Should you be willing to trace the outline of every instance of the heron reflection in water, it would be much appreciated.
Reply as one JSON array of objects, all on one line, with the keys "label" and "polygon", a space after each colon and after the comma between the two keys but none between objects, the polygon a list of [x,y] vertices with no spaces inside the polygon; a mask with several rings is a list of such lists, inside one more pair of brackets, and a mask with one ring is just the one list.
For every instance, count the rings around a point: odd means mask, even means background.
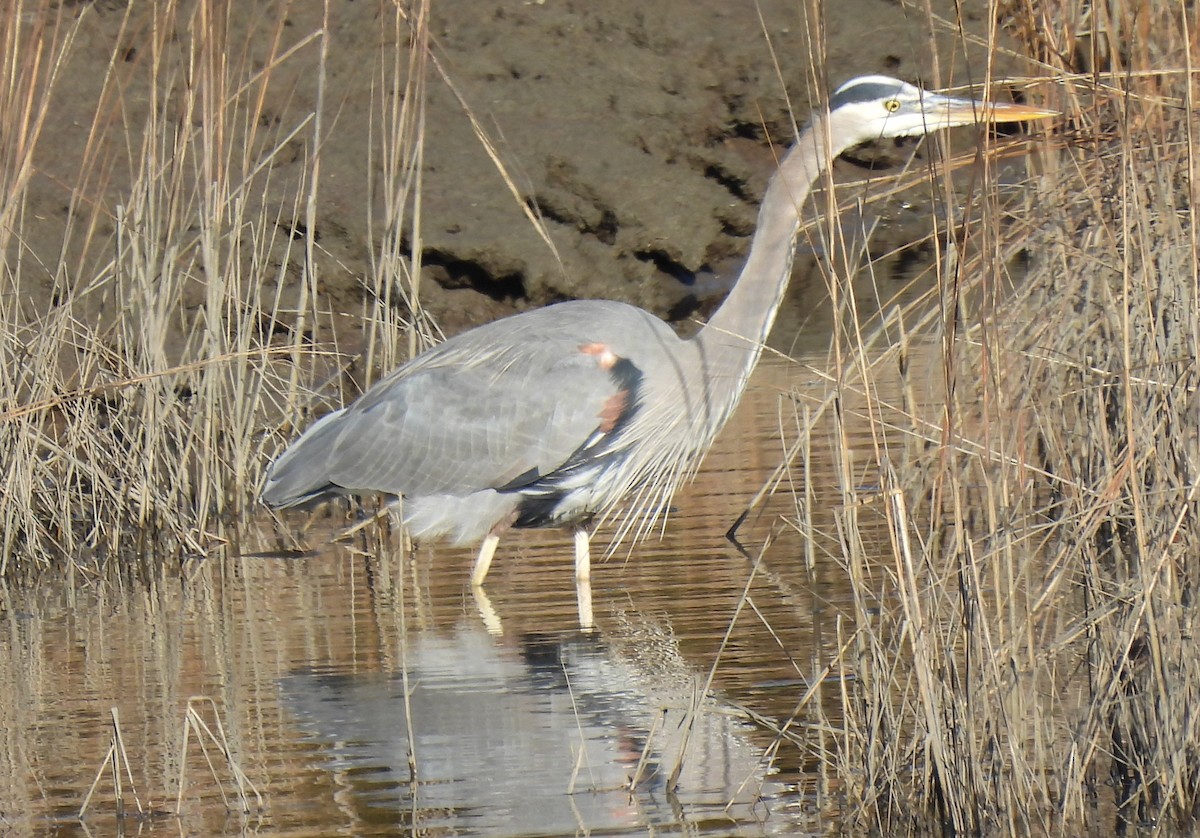
[{"label": "heron reflection in water", "polygon": [[471,579],[475,587],[483,584],[502,533],[513,527],[573,527],[576,577],[582,584],[590,577],[589,526],[627,502],[616,536],[642,537],[666,511],[676,489],[689,478],[738,403],[762,351],[789,281],[803,205],[816,179],[841,152],[869,140],[922,135],[955,126],[1039,119],[1057,114],[1033,107],[939,95],[886,76],[863,76],[841,86],[811,120],[769,181],[746,263],[726,300],[693,338],[681,339],[663,320],[640,308],[613,301],[572,301],[522,313],[469,330],[421,354],[388,374],[348,406],[324,416],[292,443],[269,468],[261,500],[275,508],[302,505],[332,494],[384,493],[403,498],[402,519],[414,538],[447,537],[458,543],[481,542]]}]

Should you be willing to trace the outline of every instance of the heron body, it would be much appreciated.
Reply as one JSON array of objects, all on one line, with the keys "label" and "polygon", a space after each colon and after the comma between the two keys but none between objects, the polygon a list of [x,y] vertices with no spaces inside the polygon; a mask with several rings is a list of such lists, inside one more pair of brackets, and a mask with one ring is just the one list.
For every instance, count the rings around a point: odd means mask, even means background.
[{"label": "heron body", "polygon": [[483,583],[500,534],[510,527],[573,527],[576,531],[576,576],[586,580],[589,570],[587,525],[625,502],[630,504],[617,535],[642,536],[667,509],[675,489],[692,473],[737,404],[758,359],[787,286],[803,204],[816,178],[842,150],[874,138],[921,134],[953,125],[1041,118],[1053,112],[940,96],[888,77],[868,76],[846,83],[831,97],[829,109],[811,121],[769,182],[746,265],[726,300],[694,338],[682,339],[664,321],[638,307],[611,301],[565,302],[494,321],[453,337],[394,370],[351,404],[320,419],[286,449],[270,467],[261,499],[271,507],[299,506],[329,495],[382,493],[402,497],[403,521],[415,538],[446,537],[458,543],[483,541],[472,582]]},{"label": "heron body", "polygon": [[[713,365],[731,353],[712,352],[701,340],[683,340],[663,321],[642,309],[618,302],[574,300],[492,322],[448,340],[395,370],[348,407],[324,416],[275,462],[264,497],[298,506],[327,495],[383,493],[404,496],[403,519],[415,538],[442,536],[458,543],[477,542],[506,527],[581,526],[633,492],[645,513],[626,520],[646,526],[666,507],[674,488],[698,461],[732,409],[752,364],[744,358],[739,368]],[[501,340],[515,327],[529,336],[529,343]],[[707,366],[713,375],[694,375]],[[634,442],[654,438],[653,446]]]}]

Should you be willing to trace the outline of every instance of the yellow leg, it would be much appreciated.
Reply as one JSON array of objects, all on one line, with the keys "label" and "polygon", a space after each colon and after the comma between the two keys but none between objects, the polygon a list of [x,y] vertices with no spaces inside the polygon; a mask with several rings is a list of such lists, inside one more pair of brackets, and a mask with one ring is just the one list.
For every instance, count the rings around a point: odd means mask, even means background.
[{"label": "yellow leg", "polygon": [[576,583],[577,589],[577,599],[580,629],[586,632],[594,630],[594,620],[590,579],[577,579]]},{"label": "yellow leg", "polygon": [[590,534],[582,528],[575,531],[574,535],[575,551],[575,576],[578,581],[588,581],[590,577]]},{"label": "yellow leg", "polygon": [[482,585],[488,573],[499,541],[499,536],[495,534],[489,534],[482,543],[474,565],[470,584],[477,587]]},{"label": "yellow leg", "polygon": [[486,630],[490,635],[498,637],[503,635],[502,622],[482,586],[472,586],[472,592],[477,608]]}]

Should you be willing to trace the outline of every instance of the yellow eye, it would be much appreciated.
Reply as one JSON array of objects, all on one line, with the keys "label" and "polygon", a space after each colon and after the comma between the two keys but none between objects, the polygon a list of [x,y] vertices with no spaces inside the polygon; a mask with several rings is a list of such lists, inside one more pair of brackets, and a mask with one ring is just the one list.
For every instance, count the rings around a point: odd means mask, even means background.
[{"label": "yellow eye", "polygon": [[883,102],[885,109],[889,112],[896,112],[901,106],[899,99],[889,99]]}]

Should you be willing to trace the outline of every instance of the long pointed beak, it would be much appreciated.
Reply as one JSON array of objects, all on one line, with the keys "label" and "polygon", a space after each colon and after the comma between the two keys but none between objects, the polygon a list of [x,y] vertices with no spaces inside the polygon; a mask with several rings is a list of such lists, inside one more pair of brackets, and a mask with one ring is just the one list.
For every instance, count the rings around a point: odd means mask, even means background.
[{"label": "long pointed beak", "polygon": [[980,114],[983,121],[991,123],[1005,123],[1019,121],[1035,120],[1061,116],[1060,112],[1052,110],[1014,103],[976,102],[976,112]]},{"label": "long pointed beak", "polygon": [[939,102],[953,124],[987,123],[992,124],[1034,120],[1060,116],[1060,112],[1021,104],[996,102],[948,97],[938,95]]}]

